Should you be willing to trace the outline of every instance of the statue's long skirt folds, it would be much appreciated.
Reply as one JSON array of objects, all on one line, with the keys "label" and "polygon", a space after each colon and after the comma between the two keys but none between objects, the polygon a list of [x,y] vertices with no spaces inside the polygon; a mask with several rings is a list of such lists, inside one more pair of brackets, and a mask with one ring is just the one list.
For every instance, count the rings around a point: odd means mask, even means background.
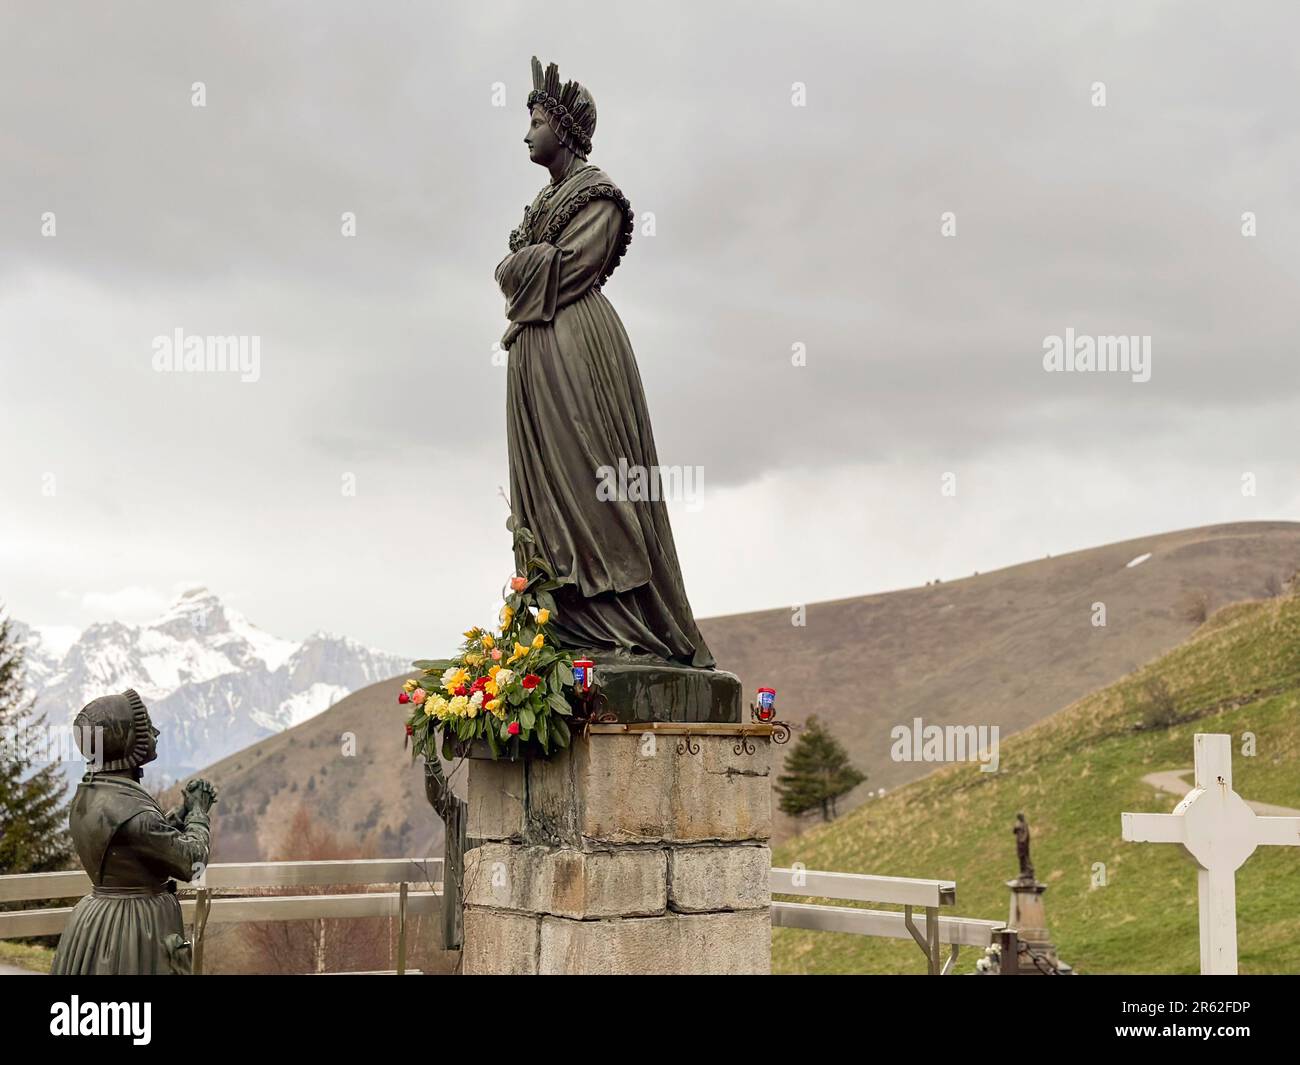
[{"label": "statue's long skirt folds", "polygon": [[58,975],[131,974],[168,974],[174,970],[165,939],[171,932],[184,936],[182,910],[175,894],[162,894],[107,898],[87,895],[76,904],[56,950],[51,973]]},{"label": "statue's long skirt folds", "polygon": [[[567,645],[580,648],[622,648],[700,667],[711,667],[714,660],[697,628],[685,592],[665,503],[661,500],[604,499],[598,493],[602,469],[656,468],[658,461],[642,384],[631,345],[615,309],[599,291],[591,291],[556,312],[553,322],[525,327],[510,349],[507,416],[513,512],[535,533],[544,557],[566,585],[557,596],[557,629]],[[515,560],[524,573],[525,557]]]}]

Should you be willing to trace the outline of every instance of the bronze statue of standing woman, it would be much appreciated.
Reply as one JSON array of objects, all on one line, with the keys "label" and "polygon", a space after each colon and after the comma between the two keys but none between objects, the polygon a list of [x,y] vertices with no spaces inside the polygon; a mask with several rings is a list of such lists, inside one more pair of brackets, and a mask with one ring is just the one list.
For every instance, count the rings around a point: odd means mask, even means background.
[{"label": "bronze statue of standing woman", "polygon": [[[538,553],[563,585],[556,593],[555,631],[567,647],[604,656],[643,657],[708,669],[715,662],[697,627],[684,588],[665,503],[657,499],[601,499],[596,492],[601,468],[657,468],[658,460],[643,388],[633,350],[619,317],[601,290],[631,243],[635,217],[626,197],[603,171],[587,162],[596,126],[596,104],[587,89],[573,80],[561,84],[554,63],[544,71],[535,56],[526,143],[531,161],[549,170],[550,178],[509,238],[509,253],[495,269],[510,323],[501,344],[509,350],[507,413],[512,515],[535,535]],[[525,574],[527,560],[517,548],[517,569]]]}]

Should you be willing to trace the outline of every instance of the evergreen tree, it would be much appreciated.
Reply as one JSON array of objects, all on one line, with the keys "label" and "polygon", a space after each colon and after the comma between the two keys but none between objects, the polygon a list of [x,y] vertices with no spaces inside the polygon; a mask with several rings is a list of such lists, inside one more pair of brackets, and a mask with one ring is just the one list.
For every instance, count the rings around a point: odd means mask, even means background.
[{"label": "evergreen tree", "polygon": [[65,798],[65,783],[56,761],[34,769],[23,736],[29,730],[37,732],[45,727],[45,716],[33,714],[33,703],[25,694],[22,648],[9,618],[0,615],[0,875],[61,870],[67,867],[72,857]]},{"label": "evergreen tree", "polygon": [[839,740],[824,727],[816,716],[812,714],[785,762],[784,771],[778,778],[776,786],[781,811],[795,817],[819,808],[823,821],[829,821],[837,814],[835,801],[868,778],[851,764],[846,750]]}]

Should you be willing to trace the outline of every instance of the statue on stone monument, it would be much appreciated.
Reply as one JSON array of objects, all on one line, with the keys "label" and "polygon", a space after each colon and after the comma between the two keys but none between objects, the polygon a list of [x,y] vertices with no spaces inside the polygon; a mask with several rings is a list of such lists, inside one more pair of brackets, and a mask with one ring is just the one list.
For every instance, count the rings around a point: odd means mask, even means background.
[{"label": "statue on stone monument", "polygon": [[75,849],[92,884],[92,892],[76,903],[57,948],[51,970],[55,975],[126,974],[188,974],[191,970],[191,945],[187,940],[175,880],[190,881],[208,860],[210,843],[209,810],[218,799],[215,787],[201,778],[187,783],[180,804],[166,812],[141,784],[143,765],[157,758],[157,735],[142,698],[130,688],[123,693],[96,698],[85,706],[74,721],[74,736],[89,765],[70,806],[70,829]]},{"label": "statue on stone monument", "polygon": [[1030,859],[1030,830],[1024,814],[1020,811],[1012,831],[1016,838],[1017,853],[1020,869],[1020,879],[1024,881],[1035,881],[1035,876],[1033,866]]},{"label": "statue on stone monument", "polygon": [[[684,588],[665,502],[654,492],[626,491],[609,498],[597,488],[610,471],[627,471],[657,486],[660,473],[647,405],[633,349],[619,317],[601,290],[630,245],[636,218],[626,197],[602,170],[587,162],[596,126],[596,106],[589,90],[573,80],[561,84],[555,63],[543,69],[535,56],[526,143],[531,161],[551,174],[509,239],[509,253],[495,269],[510,324],[501,342],[508,351],[507,417],[512,519],[536,537],[535,550],[557,579],[555,631],[567,647],[607,657],[646,658],[709,670],[715,661],[697,627]],[[517,545],[517,572],[528,573],[528,559]]]}]

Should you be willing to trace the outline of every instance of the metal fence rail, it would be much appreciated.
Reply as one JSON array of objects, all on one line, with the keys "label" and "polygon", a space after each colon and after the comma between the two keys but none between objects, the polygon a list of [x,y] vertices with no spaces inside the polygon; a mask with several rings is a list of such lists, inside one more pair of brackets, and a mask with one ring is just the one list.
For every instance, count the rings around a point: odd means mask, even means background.
[{"label": "metal fence rail", "polygon": [[[940,917],[938,907],[956,904],[956,884],[952,881],[877,876],[773,867],[768,881],[772,893],[855,902],[873,902],[903,905],[903,911],[883,911],[844,906],[772,901],[772,926],[838,932],[886,938],[913,939],[925,955],[929,975],[951,974],[961,946],[987,947],[996,942],[1005,943],[1009,933],[1013,946],[1015,933],[1002,922],[959,917]],[[949,944],[949,958],[941,962],[941,944]],[[913,907],[924,908],[925,917],[913,917]]]},{"label": "metal fence rail", "polygon": [[[207,866],[200,881],[178,885],[182,892],[196,892],[180,898],[184,920],[194,926],[195,971],[201,970],[203,933],[208,922],[227,923],[375,917],[399,919],[397,973],[405,973],[406,925],[409,916],[437,915],[441,912],[443,859],[402,858],[234,863],[219,863]],[[90,893],[92,884],[83,871],[0,876],[0,904],[80,898]],[[70,907],[0,911],[0,939],[61,934],[74,908]],[[396,884],[399,890],[360,893],[222,897],[212,895],[213,890],[316,886],[376,886]],[[409,890],[411,883],[430,885],[428,890]]]},{"label": "metal fence rail", "polygon": [[[405,972],[407,917],[439,915],[443,906],[443,859],[400,858],[311,861],[284,861],[210,864],[199,882],[180,886],[183,918],[195,927],[195,971],[201,970],[203,930],[208,922],[229,923],[375,917],[398,918],[398,974]],[[997,942],[1015,958],[1015,933],[1001,922],[939,915],[939,908],[956,905],[956,882],[772,867],[768,881],[772,894],[901,905],[903,912],[809,903],[772,901],[772,926],[914,940],[925,954],[929,974],[950,974],[961,946],[986,947]],[[0,876],[0,904],[79,898],[91,892],[91,882],[83,871]],[[49,909],[0,911],[0,940],[61,933],[73,909],[69,906]],[[278,887],[398,885],[396,891],[278,896],[215,896],[212,891]],[[941,944],[951,948],[947,961],[941,963]],[[428,889],[410,890],[411,884],[428,884]],[[913,908],[924,909],[925,916],[913,916]]]},{"label": "metal fence rail", "polygon": [[[212,864],[206,867],[202,880],[188,885],[178,882],[178,887],[221,889],[265,887],[324,886],[349,886],[408,882],[433,884],[442,880],[443,859],[398,858],[309,861],[280,861]],[[91,891],[91,882],[82,870],[0,876],[0,903],[82,897]]]}]

